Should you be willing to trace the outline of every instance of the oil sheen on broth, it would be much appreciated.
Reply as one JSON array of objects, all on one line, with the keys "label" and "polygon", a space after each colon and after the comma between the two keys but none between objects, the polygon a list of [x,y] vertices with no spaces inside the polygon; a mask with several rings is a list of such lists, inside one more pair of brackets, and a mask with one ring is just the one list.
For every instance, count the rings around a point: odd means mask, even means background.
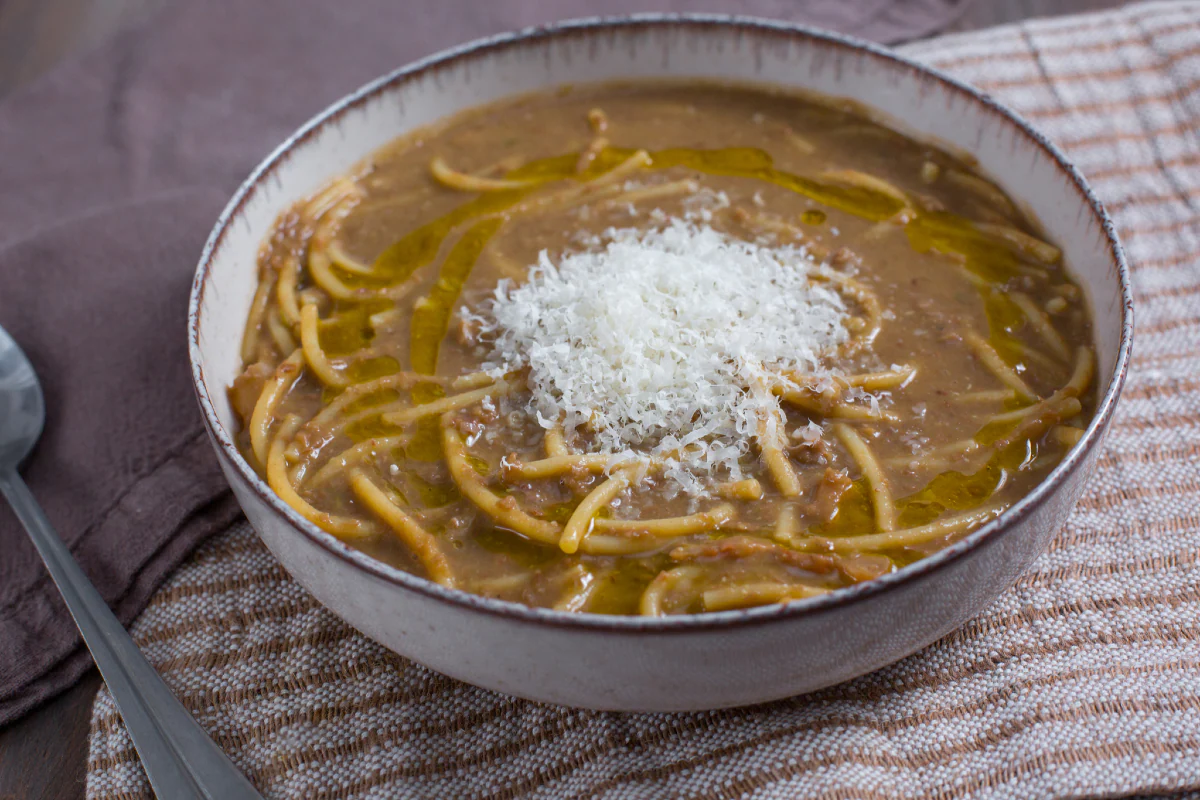
[{"label": "oil sheen on broth", "polygon": [[[382,561],[468,592],[568,611],[657,615],[711,611],[795,600],[880,576],[937,551],[998,514],[1034,487],[1078,440],[1094,410],[1092,334],[1085,301],[1054,246],[1042,240],[1010,199],[963,160],[890,131],[847,104],[746,87],[685,83],[629,83],[565,88],[477,109],[406,137],[281,215],[259,256],[260,285],[246,327],[243,373],[230,388],[243,453],[279,495],[312,522]],[[717,412],[732,415],[720,435],[684,443],[700,409],[673,430],[643,428],[603,408],[546,418],[545,408],[568,407],[589,376],[571,373],[575,352],[549,374],[529,360],[506,372],[502,361],[530,343],[500,326],[502,300],[515,320],[528,298],[551,298],[549,281],[589,275],[616,306],[643,258],[669,281],[687,283],[668,259],[709,258],[695,273],[723,280],[720,253],[737,251],[742,269],[768,268],[808,299],[788,306],[837,316],[824,345],[796,363],[767,352],[731,355],[723,381],[746,380]],[[692,326],[725,307],[699,294],[700,302],[654,324]],[[614,386],[632,380],[623,361],[601,365]],[[738,300],[775,309],[770,293],[752,286]],[[765,341],[761,319],[730,318]],[[528,306],[548,321],[533,334],[552,336],[550,307]],[[624,319],[611,309],[591,309],[601,322]],[[709,333],[695,328],[683,331],[692,348]],[[540,257],[559,272],[530,274]],[[566,324],[563,346],[583,347]],[[780,316],[788,331],[809,317]]]}]

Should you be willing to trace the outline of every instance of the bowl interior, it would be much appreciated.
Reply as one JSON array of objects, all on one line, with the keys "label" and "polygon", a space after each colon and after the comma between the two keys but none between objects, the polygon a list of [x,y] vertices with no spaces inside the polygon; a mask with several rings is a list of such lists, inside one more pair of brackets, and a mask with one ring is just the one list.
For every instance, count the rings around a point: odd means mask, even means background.
[{"label": "bowl interior", "polygon": [[[734,19],[643,17],[614,22],[583,21],[487,40],[443,53],[379,79],[321,113],[267,158],[237,193],[221,217],[204,252],[194,287],[190,321],[192,366],[202,406],[218,444],[252,485],[270,492],[231,446],[235,420],[225,389],[240,370],[240,342],[256,283],[256,254],[277,215],[293,201],[309,193],[402,134],[470,107],[516,94],[572,83],[641,78],[697,78],[766,84],[848,98],[871,108],[896,129],[974,155],[982,169],[1026,207],[1060,248],[1093,307],[1101,401],[1097,421],[1110,412],[1129,347],[1129,291],[1120,252],[1107,220],[1079,177],[1056,150],[1009,113],[977,93],[881,49],[829,35],[780,24]],[[1097,422],[1079,447],[1095,442]]]}]

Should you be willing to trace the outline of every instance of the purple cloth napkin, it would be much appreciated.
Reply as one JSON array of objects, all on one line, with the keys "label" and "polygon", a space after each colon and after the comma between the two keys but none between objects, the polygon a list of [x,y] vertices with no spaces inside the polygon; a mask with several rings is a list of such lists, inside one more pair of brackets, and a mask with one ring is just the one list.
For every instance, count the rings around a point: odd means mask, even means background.
[{"label": "purple cloth napkin", "polygon": [[[190,274],[207,228],[222,206],[223,192],[212,189],[177,191],[141,202],[119,204],[45,229],[0,252],[0,322],[22,345],[42,379],[47,405],[46,431],[23,474],[100,592],[124,621],[132,620],[164,577],[200,539],[227,527],[240,513],[215,463],[190,387],[184,330]],[[72,683],[91,663],[63,603],[6,505],[0,519],[0,720],[11,717]]]},{"label": "purple cloth napkin", "polygon": [[[844,0],[819,4],[790,0],[607,0],[511,0],[422,2],[279,0],[175,0],[156,18],[0,103],[0,321],[29,353],[45,383],[48,411],[46,434],[24,473],[72,551],[123,622],[131,621],[167,573],[205,536],[228,525],[238,514],[204,437],[188,378],[184,333],[187,290],[198,252],[225,196],[274,145],[307,118],[343,94],[383,72],[439,49],[480,36],[563,18],[648,10],[725,12],[803,21],[886,43],[932,34],[958,15],[969,0]],[[0,514],[0,724],[10,721],[73,683],[91,664],[62,602],[7,506]]]}]

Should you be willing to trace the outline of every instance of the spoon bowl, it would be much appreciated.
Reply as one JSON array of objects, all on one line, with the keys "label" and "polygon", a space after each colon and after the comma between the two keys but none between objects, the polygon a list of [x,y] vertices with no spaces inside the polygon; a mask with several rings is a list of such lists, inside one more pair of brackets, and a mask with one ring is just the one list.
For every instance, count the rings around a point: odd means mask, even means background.
[{"label": "spoon bowl", "polygon": [[26,355],[4,329],[0,327],[0,471],[13,470],[28,456],[42,431],[45,417],[44,397],[34,369]]}]

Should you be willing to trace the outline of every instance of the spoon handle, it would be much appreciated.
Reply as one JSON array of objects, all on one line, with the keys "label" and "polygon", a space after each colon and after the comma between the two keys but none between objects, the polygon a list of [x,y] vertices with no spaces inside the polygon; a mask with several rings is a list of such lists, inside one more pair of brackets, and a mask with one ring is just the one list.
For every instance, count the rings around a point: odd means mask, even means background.
[{"label": "spoon handle", "polygon": [[14,471],[0,472],[0,493],[6,496],[31,537],[69,609],[119,709],[156,795],[161,798],[203,798],[207,800],[261,800],[261,796],[184,708],[142,654],[62,542],[29,489]]}]

